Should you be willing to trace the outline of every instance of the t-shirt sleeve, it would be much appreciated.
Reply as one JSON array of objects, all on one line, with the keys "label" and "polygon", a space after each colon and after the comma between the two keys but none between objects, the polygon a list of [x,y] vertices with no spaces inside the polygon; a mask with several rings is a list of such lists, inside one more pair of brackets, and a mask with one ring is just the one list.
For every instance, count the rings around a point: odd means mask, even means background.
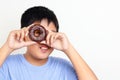
[{"label": "t-shirt sleeve", "polygon": [[7,64],[5,62],[0,68],[0,80],[10,80],[7,78],[8,72]]},{"label": "t-shirt sleeve", "polygon": [[64,71],[64,80],[78,80],[77,75],[71,63],[70,62],[66,62],[64,66],[65,70]]}]

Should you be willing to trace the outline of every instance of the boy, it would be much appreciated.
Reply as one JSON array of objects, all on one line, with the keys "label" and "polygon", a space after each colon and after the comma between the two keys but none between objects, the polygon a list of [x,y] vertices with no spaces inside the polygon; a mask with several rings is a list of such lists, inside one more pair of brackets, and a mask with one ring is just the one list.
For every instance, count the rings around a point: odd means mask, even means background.
[{"label": "boy", "polygon": [[[65,34],[63,33],[58,32],[59,27],[58,22],[58,21],[54,12],[47,8],[42,6],[36,6],[26,10],[23,14],[21,20],[21,29],[19,30],[15,30],[11,31],[6,42],[5,43],[0,49],[0,80],[97,80],[97,79],[95,75],[89,67],[81,57],[78,52],[77,52],[69,41]],[[28,31],[31,26],[35,24],[39,24],[43,26],[47,31],[48,33],[46,39],[40,42],[36,42],[31,40],[28,35],[29,31]],[[52,52],[55,49],[60,50],[66,54],[70,60],[72,64],[72,66],[69,62],[65,60],[60,58],[50,57],[49,56]],[[23,47],[27,47],[27,51],[22,55],[23,54],[10,55],[10,53],[17,49],[19,49]]]}]

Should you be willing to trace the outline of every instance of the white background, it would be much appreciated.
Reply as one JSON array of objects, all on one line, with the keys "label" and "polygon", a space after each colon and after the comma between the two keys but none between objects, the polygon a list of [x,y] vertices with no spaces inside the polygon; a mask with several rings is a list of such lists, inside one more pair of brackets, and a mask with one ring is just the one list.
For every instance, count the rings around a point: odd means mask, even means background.
[{"label": "white background", "polygon": [[[71,42],[79,53],[84,59],[92,69],[100,80],[120,80],[120,76],[119,78],[120,72],[120,25],[120,4],[119,0],[1,0],[0,3],[0,46],[2,46],[6,40],[7,37],[10,31],[15,29],[19,29],[20,27],[20,19],[22,14],[27,8],[38,5],[42,5],[47,7],[53,10],[57,16],[59,21],[60,27],[60,32],[64,32],[67,35]],[[57,51],[56,51],[51,55],[62,57],[68,59],[64,54],[64,53]],[[15,52],[19,53],[24,52],[25,49],[21,49],[14,52],[15,54]]]}]

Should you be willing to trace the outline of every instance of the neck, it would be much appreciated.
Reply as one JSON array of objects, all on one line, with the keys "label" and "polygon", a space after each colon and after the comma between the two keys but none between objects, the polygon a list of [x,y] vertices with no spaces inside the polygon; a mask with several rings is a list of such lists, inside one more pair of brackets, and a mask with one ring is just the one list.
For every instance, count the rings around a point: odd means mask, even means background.
[{"label": "neck", "polygon": [[33,57],[26,53],[25,52],[24,56],[27,61],[31,64],[37,66],[41,66],[45,64],[48,60],[48,58],[44,59],[38,59]]}]

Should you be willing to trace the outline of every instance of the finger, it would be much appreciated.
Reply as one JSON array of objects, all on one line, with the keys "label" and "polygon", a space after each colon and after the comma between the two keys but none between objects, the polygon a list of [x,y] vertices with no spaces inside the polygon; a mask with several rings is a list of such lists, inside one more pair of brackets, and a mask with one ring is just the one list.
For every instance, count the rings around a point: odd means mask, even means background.
[{"label": "finger", "polygon": [[48,33],[46,38],[46,42],[49,46],[49,41],[51,40],[49,40],[51,36],[51,33],[48,29],[47,31]]},{"label": "finger", "polygon": [[24,27],[23,30],[25,34],[26,37],[28,33],[28,28],[26,27]]},{"label": "finger", "polygon": [[21,38],[20,32],[21,31],[17,30],[15,32],[15,37],[19,42],[20,40],[20,36]]},{"label": "finger", "polygon": [[20,35],[21,33],[20,40],[20,41],[24,41],[25,34],[25,30],[24,29],[26,28],[24,28],[22,29]]},{"label": "finger", "polygon": [[30,27],[31,27],[36,24],[32,24],[28,26],[27,26],[25,30],[26,32],[25,36],[28,36],[29,31]]},{"label": "finger", "polygon": [[27,32],[28,31],[30,27],[34,25],[35,24],[31,24],[28,26],[24,26],[22,29],[24,28]]},{"label": "finger", "polygon": [[25,35],[26,37],[28,34],[28,28],[26,27],[23,28]]},{"label": "finger", "polygon": [[49,33],[46,38],[46,43],[49,45],[50,44],[50,40],[51,34]]},{"label": "finger", "polygon": [[37,44],[36,42],[32,41],[29,41],[25,42],[24,46],[28,46],[32,45]]},{"label": "finger", "polygon": [[58,39],[62,39],[63,35],[62,33],[57,33],[59,34],[55,35],[54,40]]},{"label": "finger", "polygon": [[28,30],[30,30],[28,29],[34,25],[36,24],[31,24],[25,28]]},{"label": "finger", "polygon": [[58,34],[54,34],[52,35],[51,35],[50,40],[50,44],[52,47],[53,42],[54,44],[55,38],[55,36]]},{"label": "finger", "polygon": [[55,33],[51,31],[50,30],[47,36],[46,41],[48,45],[51,45],[52,41],[53,43],[54,37],[56,33]]}]

